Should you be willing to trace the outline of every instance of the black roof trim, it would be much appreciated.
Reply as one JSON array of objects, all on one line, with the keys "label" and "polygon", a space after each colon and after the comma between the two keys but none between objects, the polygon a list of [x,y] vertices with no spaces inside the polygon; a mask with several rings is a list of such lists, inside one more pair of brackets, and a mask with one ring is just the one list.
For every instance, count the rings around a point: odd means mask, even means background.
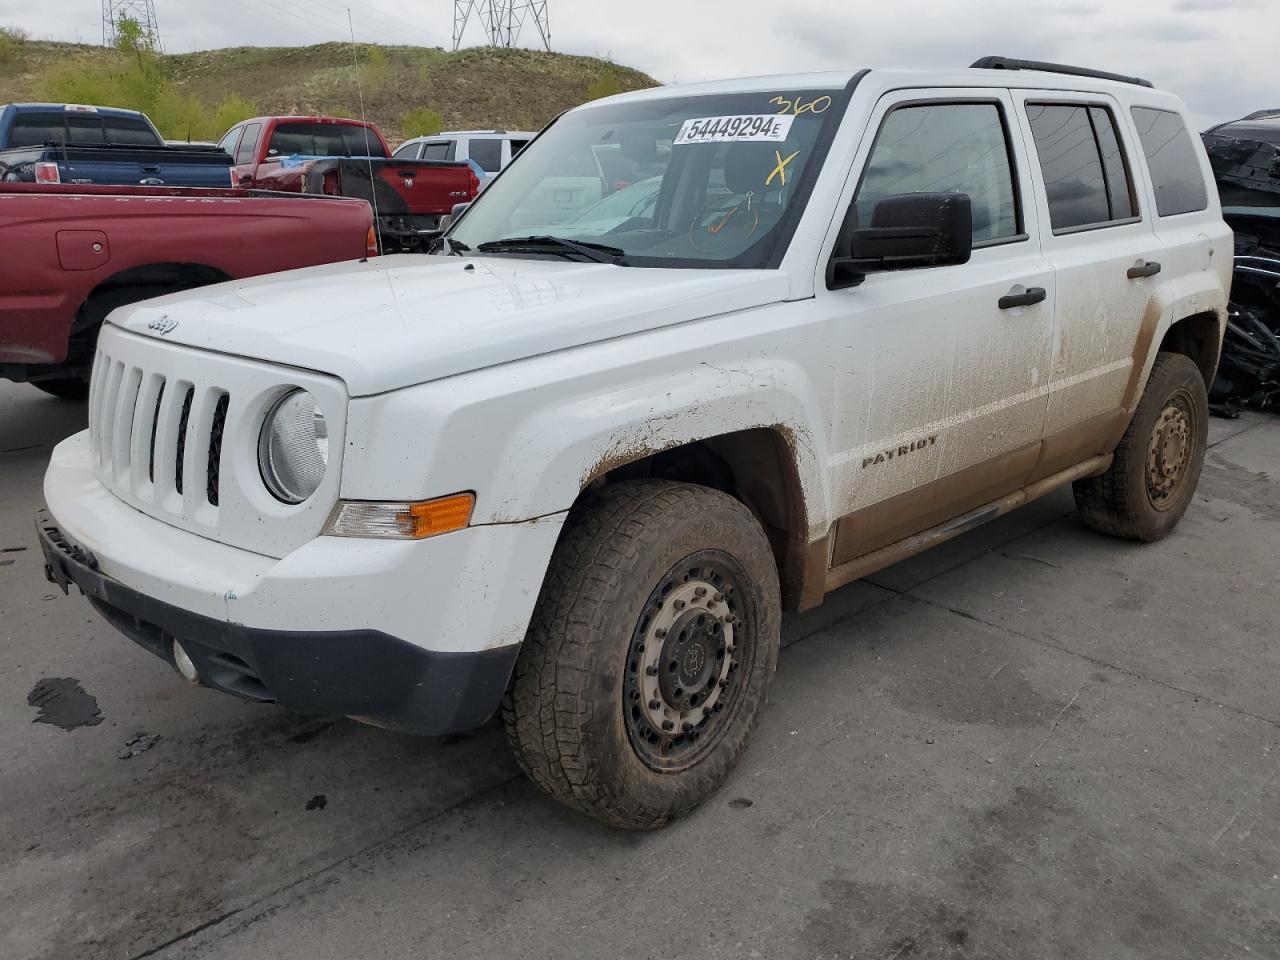
[{"label": "black roof trim", "polygon": [[986,56],[970,64],[971,68],[980,69],[1031,70],[1076,76],[1096,78],[1153,88],[1154,84],[1146,79],[1087,68],[1048,62],[1025,60],[996,56]]}]

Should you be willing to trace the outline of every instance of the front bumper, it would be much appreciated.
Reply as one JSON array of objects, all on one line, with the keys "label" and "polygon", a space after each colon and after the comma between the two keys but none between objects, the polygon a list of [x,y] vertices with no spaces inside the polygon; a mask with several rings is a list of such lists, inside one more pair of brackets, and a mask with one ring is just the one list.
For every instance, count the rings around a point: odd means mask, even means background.
[{"label": "front bumper", "polygon": [[148,596],[102,573],[92,552],[69,541],[43,509],[37,515],[37,529],[49,579],[65,591],[74,582],[113,627],[172,665],[176,639],[195,662],[206,685],[245,699],[272,702],[303,712],[343,715],[418,734],[433,735],[468,729],[482,724],[495,713],[514,665],[519,645],[463,653],[430,651],[376,630],[294,631],[254,628],[204,616]]}]

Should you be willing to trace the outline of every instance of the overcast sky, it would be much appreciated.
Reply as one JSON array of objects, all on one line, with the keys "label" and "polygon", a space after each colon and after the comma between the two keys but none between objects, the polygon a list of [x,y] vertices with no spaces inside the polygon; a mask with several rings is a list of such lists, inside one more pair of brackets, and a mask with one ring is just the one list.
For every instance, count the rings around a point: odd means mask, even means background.
[{"label": "overcast sky", "polygon": [[[669,83],[766,73],[871,66],[933,67],[966,65],[986,53],[1058,61],[1144,76],[1186,98],[1201,126],[1279,104],[1275,67],[1280,29],[1280,0],[1148,0],[1121,3],[1104,0],[892,0],[886,3],[846,0],[549,0],[554,50],[611,57]],[[347,37],[347,2],[335,0],[154,0],[164,45],[172,52],[240,45],[302,45]],[[366,0],[351,6],[357,40],[450,47],[453,0]],[[0,24],[18,24],[36,38],[99,42],[101,0],[0,0]],[[481,43],[482,33],[473,22],[467,42]],[[524,45],[536,42],[534,31],[525,29]]]}]

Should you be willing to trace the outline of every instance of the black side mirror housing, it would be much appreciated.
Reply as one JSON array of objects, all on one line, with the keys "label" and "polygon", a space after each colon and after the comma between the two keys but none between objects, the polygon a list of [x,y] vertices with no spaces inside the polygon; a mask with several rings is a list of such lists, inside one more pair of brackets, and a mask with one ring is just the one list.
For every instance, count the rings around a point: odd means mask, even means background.
[{"label": "black side mirror housing", "polygon": [[971,198],[966,194],[950,193],[932,194],[915,193],[885,197],[875,205],[870,227],[859,228],[856,206],[850,206],[827,271],[828,289],[847,288],[861,283],[870,272],[960,264],[969,261],[972,250]]},{"label": "black side mirror housing", "polygon": [[439,222],[437,229],[442,233],[450,227],[466,210],[470,206],[470,202],[464,202],[453,205],[449,214],[442,216]]}]

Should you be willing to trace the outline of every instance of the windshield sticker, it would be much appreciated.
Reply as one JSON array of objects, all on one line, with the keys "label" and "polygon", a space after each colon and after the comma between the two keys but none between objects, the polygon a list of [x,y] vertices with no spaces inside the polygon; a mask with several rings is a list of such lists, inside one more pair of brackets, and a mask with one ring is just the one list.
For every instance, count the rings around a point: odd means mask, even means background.
[{"label": "windshield sticker", "polygon": [[776,177],[780,180],[779,186],[785,186],[787,182],[786,169],[788,165],[799,155],[800,151],[796,150],[784,159],[779,151],[775,150],[776,164],[771,171],[765,181],[766,186],[771,185]]},{"label": "windshield sticker", "polygon": [[777,114],[796,116],[808,113],[821,114],[831,107],[833,103],[832,97],[824,95],[811,100],[805,101],[801,99],[788,99],[781,96],[774,97],[769,101],[770,105],[778,107]]},{"label": "windshield sticker", "polygon": [[785,142],[795,117],[789,116],[763,115],[737,115],[688,119],[683,123],[672,145],[682,145],[696,143],[746,142]]}]

